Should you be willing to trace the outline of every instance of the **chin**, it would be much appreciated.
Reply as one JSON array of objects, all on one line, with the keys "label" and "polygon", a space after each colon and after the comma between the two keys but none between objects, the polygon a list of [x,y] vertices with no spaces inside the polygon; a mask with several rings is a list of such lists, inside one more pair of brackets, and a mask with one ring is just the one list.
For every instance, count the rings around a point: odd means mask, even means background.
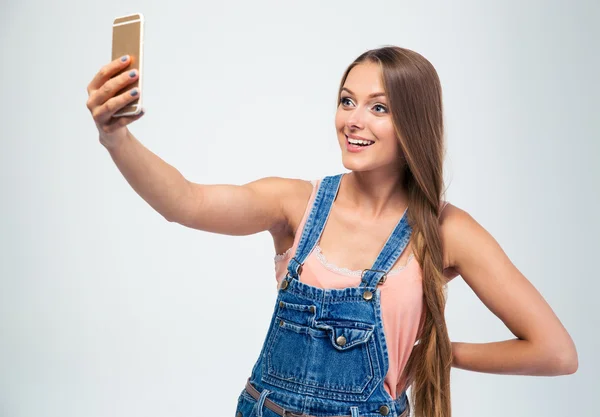
[{"label": "chin", "polygon": [[360,172],[363,171],[368,171],[374,168],[370,164],[363,162],[356,161],[351,158],[342,157],[342,163],[345,168],[350,171]]},{"label": "chin", "polygon": [[342,154],[342,163],[345,168],[350,171],[357,172],[362,172],[377,171],[381,169],[385,169],[386,170],[394,167],[395,163],[392,161],[364,160],[360,160],[357,158],[353,158],[353,155]]}]

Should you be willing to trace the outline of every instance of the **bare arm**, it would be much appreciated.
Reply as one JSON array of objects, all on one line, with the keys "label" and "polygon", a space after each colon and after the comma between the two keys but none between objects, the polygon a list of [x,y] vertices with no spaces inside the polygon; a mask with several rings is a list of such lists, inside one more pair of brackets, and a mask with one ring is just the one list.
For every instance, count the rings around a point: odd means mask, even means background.
[{"label": "bare arm", "polygon": [[244,185],[228,185],[224,184],[206,185],[190,182],[175,168],[143,146],[132,134],[128,133],[127,137],[116,146],[108,148],[113,161],[131,186],[142,198],[166,219],[193,228],[216,233],[232,235],[247,235],[278,228],[287,222],[282,205],[283,198],[295,180],[275,177],[262,178]]},{"label": "bare arm", "polygon": [[501,319],[516,337],[515,339],[488,343],[452,343],[453,366],[462,369],[486,373],[546,376],[572,374],[578,369],[578,357],[574,343],[567,331],[546,301],[530,282],[513,264],[493,237],[467,213],[449,204],[446,215],[447,219],[442,231],[444,246],[448,248],[451,266],[455,269],[491,312]]},{"label": "bare arm", "polygon": [[284,197],[294,194],[294,186],[302,181],[274,177],[264,178],[245,185],[201,185],[190,182],[177,170],[148,149],[133,136],[126,126],[144,115],[115,118],[113,114],[136,98],[135,91],[131,90],[115,95],[121,89],[134,82],[139,75],[133,71],[114,76],[129,65],[129,59],[115,60],[100,69],[88,86],[88,106],[99,132],[99,141],[109,152],[117,167],[134,190],[160,214],[168,220],[190,227],[211,232],[232,235],[246,235],[268,230],[280,230],[288,224],[283,208]]}]

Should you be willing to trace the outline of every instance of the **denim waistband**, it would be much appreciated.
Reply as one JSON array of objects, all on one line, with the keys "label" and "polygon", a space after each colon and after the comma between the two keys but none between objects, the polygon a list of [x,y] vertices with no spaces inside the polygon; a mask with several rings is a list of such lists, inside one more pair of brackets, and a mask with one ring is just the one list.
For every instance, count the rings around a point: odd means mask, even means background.
[{"label": "denim waistband", "polygon": [[[246,383],[245,390],[248,394],[262,405],[282,417],[316,417],[308,414],[300,414],[287,410],[282,406],[266,397],[272,392],[267,389],[263,389],[260,391],[254,387],[248,378]],[[401,395],[393,402],[395,414],[390,411],[386,414],[379,411],[379,414],[384,416],[389,414],[398,416],[399,417],[408,417],[410,414],[410,406],[406,392],[404,390]],[[339,415],[332,415],[326,417],[354,417],[356,412],[356,417],[365,413],[358,414],[358,407],[349,407],[349,414]],[[352,411],[351,408],[356,408],[356,411]]]}]

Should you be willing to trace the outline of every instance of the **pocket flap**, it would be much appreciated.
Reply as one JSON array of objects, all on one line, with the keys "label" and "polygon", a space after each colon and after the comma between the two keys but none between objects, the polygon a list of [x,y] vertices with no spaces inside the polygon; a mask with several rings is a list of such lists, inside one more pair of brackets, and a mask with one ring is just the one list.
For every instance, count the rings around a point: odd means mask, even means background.
[{"label": "pocket flap", "polygon": [[353,322],[347,322],[343,323],[339,322],[315,322],[316,327],[327,331],[332,345],[337,349],[343,351],[351,348],[359,344],[367,342],[371,336],[374,330],[374,326],[363,323]]}]

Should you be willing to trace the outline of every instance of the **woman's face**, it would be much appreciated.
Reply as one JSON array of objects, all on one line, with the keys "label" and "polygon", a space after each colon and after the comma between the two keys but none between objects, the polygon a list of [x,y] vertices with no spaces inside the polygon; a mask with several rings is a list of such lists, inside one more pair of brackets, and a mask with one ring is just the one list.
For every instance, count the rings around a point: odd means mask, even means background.
[{"label": "woman's face", "polygon": [[[342,163],[348,169],[354,171],[366,171],[388,166],[397,167],[400,163],[399,157],[400,147],[393,127],[392,118],[383,86],[381,70],[377,63],[364,62],[355,66],[349,73],[340,94],[340,101],[336,112],[335,123],[338,141],[342,151]],[[369,142],[368,146],[355,145],[350,142],[361,138]]]}]

